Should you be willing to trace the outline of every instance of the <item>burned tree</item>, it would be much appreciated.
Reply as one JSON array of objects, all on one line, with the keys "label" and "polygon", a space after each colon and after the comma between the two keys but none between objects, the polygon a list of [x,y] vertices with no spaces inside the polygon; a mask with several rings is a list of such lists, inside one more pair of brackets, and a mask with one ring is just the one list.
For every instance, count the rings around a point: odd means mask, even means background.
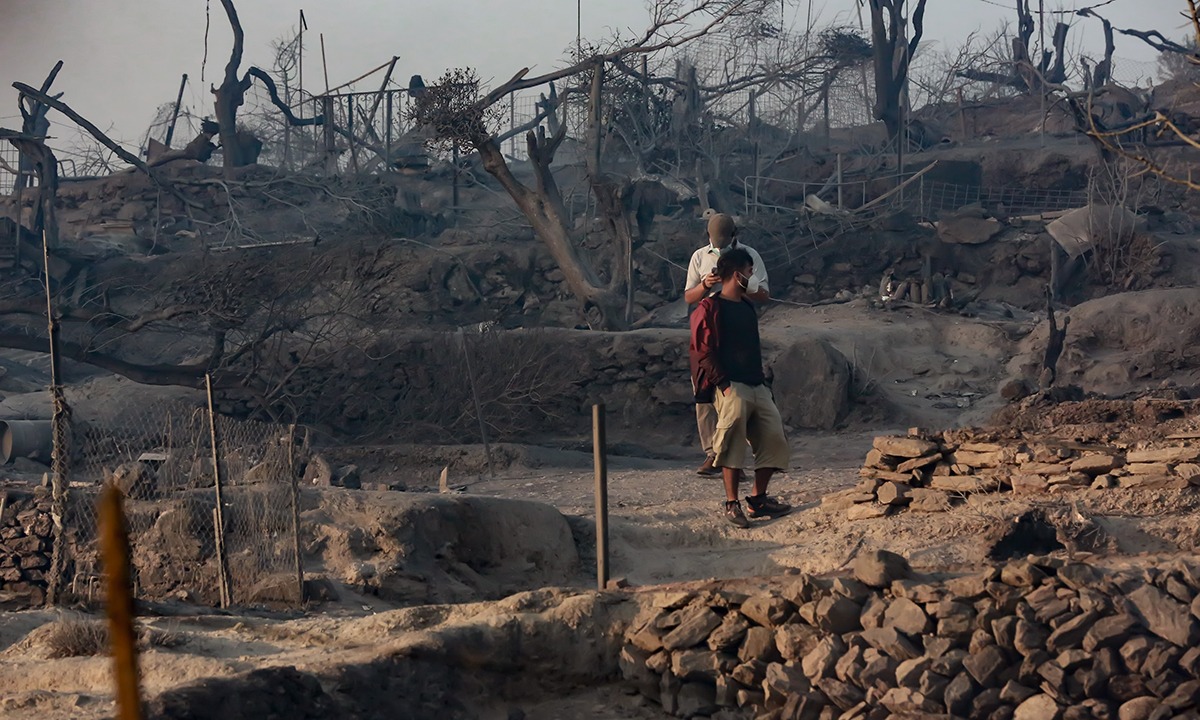
[{"label": "burned tree", "polygon": [[[875,93],[874,117],[885,124],[889,139],[900,140],[904,126],[906,112],[909,68],[923,34],[926,0],[912,0],[867,0],[871,14]],[[911,16],[906,12],[912,6]]]},{"label": "burned tree", "polygon": [[[1009,66],[1007,73],[969,68],[962,69],[958,74],[965,79],[990,82],[1009,87],[1022,92],[1043,91],[1049,86],[1059,85],[1067,80],[1065,42],[1070,27],[1064,22],[1057,22],[1053,32],[1051,49],[1041,48],[1041,58],[1033,59],[1033,35],[1038,26],[1028,0],[1016,0],[1017,22],[1017,35],[1011,39]],[[1111,48],[1100,66],[1111,67]],[[1039,19],[1044,29],[1045,14],[1039,7]],[[1079,11],[1081,15],[1088,13],[1086,9]]]},{"label": "burned tree", "polygon": [[[1200,119],[1172,107],[1156,107],[1132,97],[1126,102],[1117,101],[1117,117],[1107,117],[1102,102],[1100,80],[1107,79],[1108,70],[1098,67],[1085,93],[1066,93],[1065,100],[1074,117],[1077,128],[1093,140],[1100,151],[1103,161],[1121,158],[1132,163],[1145,173],[1190,190],[1200,190],[1200,182],[1195,181],[1190,172],[1171,169],[1173,164],[1178,166],[1179,147],[1185,150],[1200,150]],[[1103,23],[1107,46],[1111,46],[1113,32],[1140,39],[1167,57],[1177,66],[1200,67],[1200,4],[1195,0],[1184,0],[1185,9],[1181,14],[1187,19],[1193,36],[1181,43],[1170,40],[1157,30],[1117,29],[1093,10],[1081,11],[1084,15],[1099,19]],[[1150,146],[1151,138],[1166,146],[1173,146],[1170,157],[1157,157]]]},{"label": "burned tree", "polygon": [[234,40],[230,58],[226,65],[221,85],[212,89],[215,99],[215,114],[218,125],[227,176],[231,176],[235,168],[254,163],[261,148],[261,141],[238,128],[237,116],[239,108],[244,104],[246,92],[257,78],[267,89],[273,104],[277,107],[291,125],[298,126],[321,125],[324,120],[322,116],[303,118],[297,117],[279,95],[274,82],[268,73],[256,67],[249,67],[245,74],[239,77],[239,73],[244,50],[244,33],[233,0],[221,0],[233,33]]},{"label": "burned tree", "polygon": [[572,92],[587,95],[589,124],[586,131],[588,179],[600,212],[613,237],[627,257],[636,217],[632,201],[633,183],[629,177],[601,170],[601,156],[604,77],[619,62],[680,46],[737,20],[753,21],[763,11],[765,0],[657,0],[651,8],[652,24],[636,41],[580,59],[565,69],[530,78],[526,68],[486,95],[481,91],[473,72],[462,70],[449,72],[436,86],[427,88],[414,105],[414,120],[432,131],[435,140],[444,146],[473,149],[480,155],[484,169],[499,181],[547,247],[593,328],[619,329],[627,326],[620,290],[629,288],[629,263],[620,263],[607,283],[601,281],[599,274],[578,249],[563,197],[550,165],[566,136],[565,107],[559,106],[551,133],[544,124],[526,133],[526,145],[535,180],[532,187],[517,179],[502,152],[492,120],[495,105],[510,94],[570,78],[583,79]]}]

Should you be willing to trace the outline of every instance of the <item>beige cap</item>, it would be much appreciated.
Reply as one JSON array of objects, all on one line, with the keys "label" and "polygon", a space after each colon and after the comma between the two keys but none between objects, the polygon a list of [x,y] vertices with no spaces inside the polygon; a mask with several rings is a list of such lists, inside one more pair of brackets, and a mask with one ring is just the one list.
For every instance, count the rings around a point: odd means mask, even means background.
[{"label": "beige cap", "polygon": [[708,221],[707,228],[709,239],[713,247],[724,248],[730,244],[734,236],[736,227],[733,219],[730,215],[722,213],[718,213],[711,216]]}]

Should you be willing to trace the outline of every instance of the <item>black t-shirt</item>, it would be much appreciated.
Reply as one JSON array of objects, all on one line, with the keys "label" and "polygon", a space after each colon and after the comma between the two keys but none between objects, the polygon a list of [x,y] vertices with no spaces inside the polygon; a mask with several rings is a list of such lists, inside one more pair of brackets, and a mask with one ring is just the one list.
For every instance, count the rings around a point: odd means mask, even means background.
[{"label": "black t-shirt", "polygon": [[719,335],[717,355],[723,369],[729,381],[755,386],[763,384],[764,378],[760,339],[755,308],[747,301],[734,301],[718,297],[720,304]]}]

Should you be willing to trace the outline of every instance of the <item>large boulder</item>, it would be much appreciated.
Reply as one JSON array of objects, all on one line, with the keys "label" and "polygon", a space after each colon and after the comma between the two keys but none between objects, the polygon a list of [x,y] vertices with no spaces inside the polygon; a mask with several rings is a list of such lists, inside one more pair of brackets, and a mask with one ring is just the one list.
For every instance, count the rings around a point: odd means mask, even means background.
[{"label": "large boulder", "polygon": [[797,341],[783,351],[773,363],[773,390],[776,403],[787,425],[798,428],[828,430],[834,428],[848,413],[850,402],[850,368],[846,358],[824,340],[812,338]]}]

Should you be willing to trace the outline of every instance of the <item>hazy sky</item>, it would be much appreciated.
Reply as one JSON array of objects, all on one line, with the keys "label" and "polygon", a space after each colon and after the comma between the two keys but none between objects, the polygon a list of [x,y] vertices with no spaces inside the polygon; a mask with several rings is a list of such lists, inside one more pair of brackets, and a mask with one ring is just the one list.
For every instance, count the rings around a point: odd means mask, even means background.
[{"label": "hazy sky", "polygon": [[[219,0],[212,0],[204,85],[200,83],[205,46],[206,0],[0,0],[0,126],[19,127],[14,79],[38,86],[58,58],[66,63],[54,87],[76,110],[136,149],[157,106],[174,99],[182,72],[190,74],[189,104],[211,113],[208,84],[218,81],[229,52],[231,34]],[[237,0],[246,36],[246,63],[270,68],[270,42],[295,27],[302,7],[309,27],[305,40],[305,89],[323,90],[319,34],[324,33],[330,84],[336,86],[398,55],[396,77],[405,83],[411,74],[421,74],[429,81],[450,66],[475,66],[483,78],[502,80],[526,64],[543,71],[553,68],[576,37],[576,2],[565,0]],[[926,21],[929,49],[955,46],[973,30],[990,30],[1015,17],[1014,0],[929,0]],[[1102,10],[1118,27],[1157,28],[1172,38],[1183,35],[1182,0],[1115,0]],[[583,37],[602,38],[615,29],[644,29],[647,17],[645,0],[581,0]],[[816,0],[812,11],[824,22],[857,23],[856,0]],[[1084,43],[1093,54],[1102,44],[1098,22],[1082,20],[1072,33],[1071,44]],[[1152,62],[1155,54],[1135,39],[1118,37],[1117,57]],[[1101,0],[1046,0],[1046,9],[1090,5]],[[60,126],[53,131],[67,144],[73,131]],[[808,2],[789,12],[802,18],[808,13]]]}]

